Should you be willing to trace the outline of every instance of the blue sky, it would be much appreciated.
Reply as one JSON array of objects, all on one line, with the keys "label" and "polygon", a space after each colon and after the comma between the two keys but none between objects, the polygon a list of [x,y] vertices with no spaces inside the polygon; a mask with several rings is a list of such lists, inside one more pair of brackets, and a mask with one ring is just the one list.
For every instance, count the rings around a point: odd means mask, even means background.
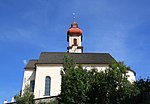
[{"label": "blue sky", "polygon": [[76,20],[79,26],[83,31],[83,40],[84,52],[105,52],[109,53],[118,61],[124,61],[126,65],[131,67],[137,74],[137,80],[139,76],[146,77],[150,75],[150,10],[150,0],[85,0],[0,0],[0,65],[0,103],[2,103],[4,99],[8,99],[10,101],[12,96],[18,93],[22,86],[23,74],[26,61],[30,59],[36,59],[39,57],[40,53],[44,51],[49,52],[67,52],[67,40],[66,33],[70,25],[73,21],[72,13],[75,12],[76,14]]}]

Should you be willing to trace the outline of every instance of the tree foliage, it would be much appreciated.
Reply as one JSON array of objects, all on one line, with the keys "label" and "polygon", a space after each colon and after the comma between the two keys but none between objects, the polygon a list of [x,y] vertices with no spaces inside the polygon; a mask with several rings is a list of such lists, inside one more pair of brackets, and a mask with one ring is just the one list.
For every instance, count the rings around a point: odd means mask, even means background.
[{"label": "tree foliage", "polygon": [[32,94],[29,86],[25,86],[24,92],[22,96],[20,95],[22,94],[19,94],[15,96],[16,104],[35,104],[34,101],[34,95]]},{"label": "tree foliage", "polygon": [[60,101],[64,104],[81,104],[86,101],[86,96],[87,82],[86,77],[87,79],[87,72],[86,70],[82,70],[82,67],[80,66],[76,67],[76,65],[73,59],[71,58],[67,55],[66,54],[64,61],[64,69],[63,69],[65,73],[62,73],[62,93],[61,91],[62,101]]},{"label": "tree foliage", "polygon": [[137,104],[150,104],[150,81],[149,77],[147,78],[143,78],[145,79],[141,78],[135,82],[136,86],[140,89],[140,93],[138,94],[139,95],[134,98],[136,103]]},{"label": "tree foliage", "polygon": [[89,99],[88,103],[89,102],[91,104],[91,103],[98,104],[126,104],[130,102],[131,102],[132,97],[137,95],[139,92],[138,88],[133,84],[130,83],[127,79],[127,75],[126,75],[128,66],[127,68],[122,61],[117,63],[114,63],[109,66],[105,71],[99,71],[99,72],[96,70],[92,70],[88,72],[91,73],[90,79],[91,77],[90,85],[91,87],[88,93]]},{"label": "tree foliage", "polygon": [[56,100],[52,100],[54,101],[46,102],[42,102],[38,104],[58,104],[58,101]]},{"label": "tree foliage", "polygon": [[64,67],[62,75],[62,82],[61,101],[59,101],[63,104],[126,104],[131,102],[133,97],[137,95],[139,92],[138,88],[133,84],[130,83],[127,79],[127,74],[126,76],[127,68],[129,68],[125,66],[123,62],[114,63],[109,66],[105,71],[99,71],[95,68],[92,69],[88,71],[85,69],[80,65],[76,65],[72,58],[67,55],[66,55],[64,59]]}]

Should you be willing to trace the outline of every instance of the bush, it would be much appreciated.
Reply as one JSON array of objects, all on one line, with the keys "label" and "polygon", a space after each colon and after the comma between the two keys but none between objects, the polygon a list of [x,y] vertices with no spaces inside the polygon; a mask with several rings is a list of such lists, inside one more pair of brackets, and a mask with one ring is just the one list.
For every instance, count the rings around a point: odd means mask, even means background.
[{"label": "bush", "polygon": [[15,98],[17,104],[35,104],[34,100],[34,96],[30,91],[30,87],[29,86],[25,86],[24,92],[22,96],[21,95],[21,94],[16,95]]}]

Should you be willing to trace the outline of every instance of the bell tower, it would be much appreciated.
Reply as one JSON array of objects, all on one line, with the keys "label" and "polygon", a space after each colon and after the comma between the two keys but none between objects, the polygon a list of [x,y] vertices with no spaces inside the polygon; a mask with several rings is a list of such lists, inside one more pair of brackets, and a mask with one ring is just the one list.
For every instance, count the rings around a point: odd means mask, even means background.
[{"label": "bell tower", "polygon": [[67,41],[69,42],[69,46],[67,48],[68,52],[71,53],[83,53],[83,48],[81,44],[82,42],[82,31],[78,26],[78,24],[74,21],[71,25],[71,26],[68,31],[67,34]]}]

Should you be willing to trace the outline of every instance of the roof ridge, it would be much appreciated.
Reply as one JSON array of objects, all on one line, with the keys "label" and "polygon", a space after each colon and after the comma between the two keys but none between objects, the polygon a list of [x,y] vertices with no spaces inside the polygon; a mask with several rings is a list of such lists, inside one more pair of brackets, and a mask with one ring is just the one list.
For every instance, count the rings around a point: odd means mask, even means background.
[{"label": "roof ridge", "polygon": [[[108,53],[100,53],[96,52],[98,53],[94,52],[95,53],[90,52],[86,52],[86,53],[68,53],[70,54],[111,54],[107,52]],[[40,52],[43,53],[67,53],[69,52]]]},{"label": "roof ridge", "polygon": [[110,54],[108,53],[90,53],[86,52],[88,53],[70,53],[73,54]]},{"label": "roof ridge", "polygon": [[38,59],[31,59],[28,61],[38,61]]},{"label": "roof ridge", "polygon": [[43,53],[68,53],[66,52],[40,52]]}]

